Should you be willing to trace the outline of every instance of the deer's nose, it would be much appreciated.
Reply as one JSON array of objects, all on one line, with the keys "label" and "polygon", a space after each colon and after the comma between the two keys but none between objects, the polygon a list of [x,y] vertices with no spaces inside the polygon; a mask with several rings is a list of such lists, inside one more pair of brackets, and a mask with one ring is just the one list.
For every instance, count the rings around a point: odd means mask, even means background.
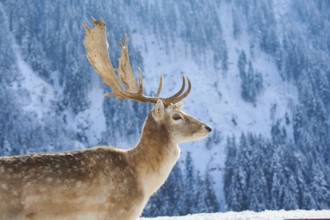
[{"label": "deer's nose", "polygon": [[205,124],[204,123],[204,128],[209,132],[213,131],[212,130],[212,128]]}]

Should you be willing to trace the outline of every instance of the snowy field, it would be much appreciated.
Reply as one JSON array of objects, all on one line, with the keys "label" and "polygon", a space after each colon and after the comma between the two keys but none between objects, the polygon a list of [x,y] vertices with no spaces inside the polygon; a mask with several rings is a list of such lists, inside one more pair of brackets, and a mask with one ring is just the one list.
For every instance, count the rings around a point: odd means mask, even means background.
[{"label": "snowy field", "polygon": [[273,220],[296,219],[330,219],[330,210],[314,211],[299,210],[295,211],[287,211],[282,210],[278,211],[274,211],[254,212],[250,211],[238,212],[227,212],[223,213],[205,214],[199,214],[177,217],[168,217],[146,218],[140,218],[140,220],[154,219],[155,220]]}]

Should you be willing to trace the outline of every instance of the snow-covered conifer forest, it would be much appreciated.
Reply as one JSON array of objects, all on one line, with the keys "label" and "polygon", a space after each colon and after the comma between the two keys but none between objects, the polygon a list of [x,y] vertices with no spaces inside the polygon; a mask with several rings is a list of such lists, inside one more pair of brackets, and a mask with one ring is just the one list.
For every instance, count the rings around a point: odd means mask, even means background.
[{"label": "snow-covered conifer forest", "polygon": [[181,157],[164,186],[151,199],[144,211],[143,216],[178,215],[207,212],[255,210],[330,209],[330,0],[210,0],[206,1],[190,0],[182,1],[122,0],[72,0],[68,1],[50,0],[1,0],[0,8],[0,155],[11,155],[31,152],[64,151],[106,144],[126,148],[132,146],[138,141],[144,119],[152,106],[135,102],[120,100],[102,96],[110,90],[103,84],[86,59],[83,44],[84,33],[81,21],[89,22],[90,16],[101,18],[107,23],[111,57],[116,67],[119,54],[118,40],[128,33],[130,57],[135,73],[140,66],[144,75],[146,94],[152,94],[156,91],[160,73],[164,78],[162,96],[168,96],[180,87],[181,75],[186,74],[191,79],[193,88],[185,103],[184,110],[211,125],[213,129],[211,136],[205,140],[181,145],[182,152]]}]

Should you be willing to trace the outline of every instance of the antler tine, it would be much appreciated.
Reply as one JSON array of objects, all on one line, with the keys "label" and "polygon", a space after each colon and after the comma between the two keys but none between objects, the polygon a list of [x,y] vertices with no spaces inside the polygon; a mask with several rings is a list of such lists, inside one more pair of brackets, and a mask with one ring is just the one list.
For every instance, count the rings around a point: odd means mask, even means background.
[{"label": "antler tine", "polygon": [[139,88],[138,93],[139,95],[143,95],[143,85],[142,72],[140,68],[138,68],[139,80]]},{"label": "antler tine", "polygon": [[160,81],[158,89],[156,94],[155,97],[159,97],[160,95],[160,94],[162,87],[162,81],[163,79],[161,74],[160,76]]},{"label": "antler tine", "polygon": [[89,27],[88,26],[85,22],[82,22],[84,28],[86,32],[90,31]]},{"label": "antler tine", "polygon": [[188,88],[185,93],[181,95],[178,97],[176,102],[174,103],[176,103],[182,100],[186,97],[187,97],[190,92],[192,87],[191,88],[191,83],[190,79],[186,76],[185,78],[187,79],[188,83]]},{"label": "antler tine", "polygon": [[166,102],[171,103],[176,103],[175,101],[177,98],[178,97],[181,95],[185,88],[185,78],[183,75],[182,81],[182,85],[180,90],[176,93],[170,97],[166,98],[164,101],[166,100]]},{"label": "antler tine", "polygon": [[119,42],[121,50],[121,55],[119,59],[119,65],[117,69],[118,77],[121,82],[126,86],[126,91],[134,93],[139,92],[137,85],[137,83],[130,65],[128,50],[128,38],[126,34],[125,35],[124,45],[123,46],[122,41]]},{"label": "antler tine", "polygon": [[[173,96],[164,100],[165,103],[166,101],[166,104],[175,103],[177,103],[182,100],[186,97],[187,97],[191,90],[191,83],[188,77],[184,76],[183,79],[183,83],[181,88],[180,91]],[[185,80],[189,81],[188,82],[188,88],[185,93],[182,94],[183,91],[185,87]]]},{"label": "antler tine", "polygon": [[[191,83],[188,77],[184,76],[183,77],[182,86],[180,90],[174,95],[168,98],[163,100],[165,104],[165,105],[169,105],[171,103],[177,103],[179,102],[186,97],[187,97],[191,90]],[[182,95],[182,93],[184,90],[186,83],[185,83],[187,79],[188,83],[188,88]]]}]

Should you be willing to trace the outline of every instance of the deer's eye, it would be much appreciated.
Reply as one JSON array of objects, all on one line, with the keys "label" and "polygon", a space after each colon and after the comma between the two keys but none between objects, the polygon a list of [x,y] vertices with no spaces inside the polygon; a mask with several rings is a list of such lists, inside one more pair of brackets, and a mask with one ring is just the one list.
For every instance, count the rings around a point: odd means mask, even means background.
[{"label": "deer's eye", "polygon": [[182,117],[178,114],[174,114],[172,117],[173,119],[177,121],[178,120],[182,120]]}]

